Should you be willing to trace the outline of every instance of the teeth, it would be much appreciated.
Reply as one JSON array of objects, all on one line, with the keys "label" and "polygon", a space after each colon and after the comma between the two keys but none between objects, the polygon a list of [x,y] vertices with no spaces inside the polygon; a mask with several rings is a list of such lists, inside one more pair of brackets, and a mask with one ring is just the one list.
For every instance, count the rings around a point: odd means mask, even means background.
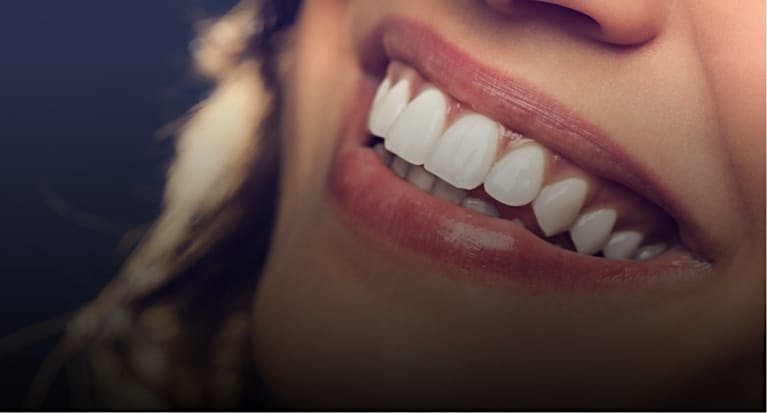
[{"label": "teeth", "polygon": [[586,254],[593,254],[599,251],[607,241],[617,217],[617,212],[613,209],[599,209],[581,215],[576,221],[570,230],[570,236],[577,251]]},{"label": "teeth", "polygon": [[484,187],[486,192],[495,199],[507,205],[514,206],[520,206],[525,205],[533,201],[540,191],[544,175],[545,161],[545,153],[543,148],[536,144],[526,144],[520,148],[512,150],[494,165],[486,178]]},{"label": "teeth", "polygon": [[379,86],[375,95],[372,106],[371,112],[375,112],[375,111],[380,105],[382,101],[388,93],[391,87],[391,81],[387,76]]},{"label": "teeth", "polygon": [[[381,82],[373,101],[368,120],[369,133],[384,139],[372,148],[379,159],[397,175],[422,190],[442,200],[491,217],[501,217],[497,205],[490,199],[471,198],[468,192],[484,184],[484,192],[505,206],[522,207],[530,204],[538,225],[549,242],[566,244],[565,248],[585,254],[594,254],[601,250],[604,258],[650,260],[664,253],[669,247],[666,242],[640,246],[645,239],[642,232],[630,230],[612,232],[617,220],[617,211],[612,208],[603,208],[580,214],[589,192],[589,182],[581,177],[570,177],[543,187],[552,154],[544,147],[526,138],[521,141],[514,140],[514,147],[496,161],[496,155],[507,132],[502,125],[492,119],[452,104],[443,92],[429,84],[416,88],[421,91],[413,98],[412,81],[403,77],[395,83],[388,77]],[[524,227],[524,222],[512,216],[505,217]],[[565,236],[553,237],[569,230],[570,241]],[[449,111],[452,123],[446,126]]]},{"label": "teeth", "polygon": [[603,254],[606,258],[613,259],[628,259],[634,256],[636,251],[643,239],[643,235],[636,231],[622,231],[612,234],[607,243],[603,248]]},{"label": "teeth", "polygon": [[400,177],[404,179],[408,175],[408,171],[411,166],[407,162],[400,158],[395,156],[392,162],[390,167],[393,172]]},{"label": "teeth", "polygon": [[577,178],[569,178],[548,186],[543,189],[533,203],[533,210],[539,225],[546,236],[552,236],[568,229],[577,216],[584,202],[587,191],[587,184],[583,179]]},{"label": "teeth", "polygon": [[379,87],[375,97],[368,121],[368,128],[372,135],[382,137],[386,137],[389,129],[394,121],[406,107],[409,98],[410,90],[410,86],[407,79],[400,80],[393,88],[389,89],[390,82],[387,78]]},{"label": "teeth", "polygon": [[482,115],[472,113],[457,120],[437,141],[435,149],[425,164],[426,169],[458,188],[467,189],[473,189],[482,184],[492,164],[497,150],[500,128],[497,122]]},{"label": "teeth", "polygon": [[[668,247],[666,243],[657,243],[638,248],[644,237],[639,231],[620,231],[610,234],[617,219],[617,212],[611,208],[604,208],[578,215],[587,191],[587,183],[581,178],[569,178],[545,187],[533,204],[533,209],[539,225],[548,237],[564,231],[570,226],[570,236],[577,252],[585,254],[594,254],[601,249],[605,258],[612,259],[623,259],[650,260],[665,252]],[[431,174],[424,167],[411,165],[406,161],[381,149],[381,143],[373,147],[377,155],[388,154],[392,159],[390,167],[394,173],[420,189],[438,198],[488,216],[499,218],[501,213],[493,204],[485,200],[468,196],[466,191],[455,187]],[[515,217],[512,222],[525,227],[524,223]]]},{"label": "teeth", "polygon": [[432,175],[421,166],[411,166],[408,171],[406,180],[415,186],[426,192],[430,191],[435,182],[435,177]]},{"label": "teeth", "polygon": [[452,186],[444,181],[438,179],[431,190],[431,194],[436,197],[456,205],[461,203],[462,200],[467,197],[466,191]]},{"label": "teeth", "polygon": [[374,151],[384,165],[389,166],[392,160],[393,155],[385,149],[384,143],[377,143],[373,148]]},{"label": "teeth", "polygon": [[664,243],[659,243],[641,247],[637,250],[634,256],[635,259],[642,261],[653,259],[661,254],[667,249],[667,245]]},{"label": "teeth", "polygon": [[447,108],[446,96],[436,88],[428,87],[413,100],[396,119],[386,135],[385,145],[387,149],[412,164],[421,165],[425,162],[431,152],[433,147],[444,128]]},{"label": "teeth", "polygon": [[461,206],[479,213],[489,216],[498,218],[500,215],[499,211],[491,204],[481,199],[471,197],[467,197],[461,202]]}]

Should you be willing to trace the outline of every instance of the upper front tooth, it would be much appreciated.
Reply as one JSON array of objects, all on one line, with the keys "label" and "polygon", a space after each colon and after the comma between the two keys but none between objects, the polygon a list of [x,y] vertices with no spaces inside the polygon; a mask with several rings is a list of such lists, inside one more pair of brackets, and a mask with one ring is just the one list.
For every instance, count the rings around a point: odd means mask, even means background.
[{"label": "upper front tooth", "polygon": [[495,199],[507,205],[514,206],[521,206],[530,203],[539,193],[544,176],[545,160],[545,153],[543,148],[537,144],[531,143],[511,151],[493,165],[485,181],[484,187],[486,192]]},{"label": "upper front tooth", "polygon": [[613,259],[628,259],[632,257],[636,251],[643,239],[643,235],[637,231],[620,231],[614,233],[603,248],[603,254],[606,258]]},{"label": "upper front tooth", "polygon": [[579,178],[568,178],[545,187],[540,193],[533,203],[533,210],[540,228],[546,236],[551,236],[567,230],[576,218],[585,200],[588,188],[586,181]]},{"label": "upper front tooth", "polygon": [[576,221],[570,230],[570,236],[577,251],[586,254],[593,254],[600,250],[607,241],[617,217],[617,212],[613,209],[599,209],[581,215]]},{"label": "upper front tooth", "polygon": [[425,162],[438,138],[444,129],[447,107],[447,100],[445,95],[436,88],[428,87],[413,100],[396,119],[387,134],[385,142],[386,148],[412,164],[421,165]]},{"label": "upper front tooth", "polygon": [[408,79],[402,79],[393,87],[389,89],[390,82],[387,77],[380,85],[375,97],[370,113],[368,123],[368,128],[371,134],[380,137],[386,137],[387,132],[396,118],[403,111],[407,104],[410,93],[410,85]]},{"label": "upper front tooth", "polygon": [[491,166],[497,150],[500,128],[496,122],[482,115],[472,113],[462,117],[450,126],[447,130],[437,141],[434,151],[425,164],[425,168],[457,188],[468,189],[474,189],[482,183]]}]

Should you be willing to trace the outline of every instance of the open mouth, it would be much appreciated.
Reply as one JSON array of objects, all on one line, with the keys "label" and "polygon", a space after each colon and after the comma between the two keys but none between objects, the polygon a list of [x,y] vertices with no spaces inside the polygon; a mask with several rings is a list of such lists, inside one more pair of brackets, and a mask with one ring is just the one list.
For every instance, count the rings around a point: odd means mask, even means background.
[{"label": "open mouth", "polygon": [[[368,233],[374,233],[404,250],[417,252],[469,272],[575,281],[619,279],[623,282],[638,276],[681,274],[707,267],[679,242],[677,221],[661,207],[617,181],[581,167],[583,158],[594,157],[604,170],[620,168],[613,159],[605,161],[600,150],[572,146],[566,149],[567,137],[560,125],[527,115],[522,116],[492,101],[492,94],[464,79],[460,85],[446,88],[454,78],[436,73],[442,62],[445,70],[457,61],[470,66],[475,63],[446,46],[432,32],[407,22],[384,25],[366,45],[364,64],[374,72],[377,85],[366,85],[349,121],[348,138],[342,140],[331,178],[331,192],[346,217]],[[616,173],[618,177],[637,175],[630,169]],[[549,117],[561,122],[566,114],[555,113]],[[570,154],[582,162],[572,162]]]},{"label": "open mouth", "polygon": [[674,241],[674,223],[666,213],[627,190],[588,174],[533,140],[506,128],[495,120],[471,110],[419,76],[414,70],[398,62],[392,62],[377,91],[369,114],[368,130],[375,138],[368,142],[384,164],[408,183],[440,199],[494,218],[509,220],[522,226],[551,243],[584,254],[598,254],[611,259],[651,260],[665,252]]}]

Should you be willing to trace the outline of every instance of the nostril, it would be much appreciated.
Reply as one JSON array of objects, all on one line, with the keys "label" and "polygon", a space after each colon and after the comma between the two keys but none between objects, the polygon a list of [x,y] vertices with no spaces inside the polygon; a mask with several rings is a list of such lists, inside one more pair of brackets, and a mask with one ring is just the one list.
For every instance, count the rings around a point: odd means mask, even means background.
[{"label": "nostril", "polygon": [[576,35],[586,35],[589,37],[598,37],[601,32],[601,28],[599,22],[587,14],[577,9],[554,3],[544,1],[532,0],[484,0],[488,5],[494,9],[508,16],[523,19],[532,20],[549,25]]},{"label": "nostril", "polygon": [[558,20],[571,20],[595,26],[599,26],[598,22],[586,13],[565,5],[552,2],[537,0],[485,0],[488,5],[497,10],[509,15],[529,17],[534,17],[536,16],[554,18]]},{"label": "nostril", "polygon": [[528,1],[528,3],[533,3],[537,9],[537,12],[549,19],[553,20],[557,25],[577,34],[584,34],[592,38],[598,37],[602,30],[600,23],[590,15],[576,9],[552,3],[535,1]]},{"label": "nostril", "polygon": [[616,45],[630,46],[637,45],[650,41],[662,30],[666,20],[670,2],[663,0],[591,0],[587,1],[577,0],[539,0],[548,3],[555,4],[586,16],[595,23],[587,27],[587,34],[595,40]]},{"label": "nostril", "polygon": [[512,16],[545,22],[567,32],[604,43],[625,46],[642,44],[654,38],[662,29],[668,9],[668,2],[656,0],[590,0],[586,1],[578,0],[485,0],[486,4],[497,11]]}]

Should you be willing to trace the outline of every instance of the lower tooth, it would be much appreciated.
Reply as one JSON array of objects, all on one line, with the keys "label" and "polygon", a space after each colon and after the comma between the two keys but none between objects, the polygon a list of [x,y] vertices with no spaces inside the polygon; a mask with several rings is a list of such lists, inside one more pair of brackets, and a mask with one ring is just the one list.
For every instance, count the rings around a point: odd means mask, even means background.
[{"label": "lower tooth", "polygon": [[417,187],[426,192],[430,191],[435,182],[435,177],[432,175],[421,166],[413,167],[410,168],[407,174],[407,181]]},{"label": "lower tooth", "polygon": [[466,191],[455,187],[438,178],[432,189],[431,194],[436,197],[456,205],[461,203],[467,196]]},{"label": "lower tooth", "polygon": [[500,212],[490,203],[478,198],[467,197],[461,202],[461,206],[487,216],[496,217],[496,218],[500,217]]},{"label": "lower tooth", "polygon": [[400,158],[395,156],[392,161],[390,167],[393,172],[398,176],[404,179],[407,176],[410,164]]},{"label": "lower tooth", "polygon": [[612,234],[607,243],[602,250],[604,256],[609,259],[628,259],[633,256],[643,239],[643,235],[637,231],[620,231]]},{"label": "lower tooth", "polygon": [[571,239],[577,251],[586,254],[592,254],[598,252],[605,244],[608,240],[617,216],[615,209],[606,208],[593,211],[583,214],[576,220],[570,231]]},{"label": "lower tooth", "polygon": [[660,255],[667,250],[667,246],[665,243],[658,243],[641,247],[637,250],[634,256],[635,260],[643,261],[650,260]]},{"label": "lower tooth", "polygon": [[393,156],[391,153],[386,150],[384,144],[379,142],[373,148],[374,151],[384,165],[389,166],[391,163]]}]

